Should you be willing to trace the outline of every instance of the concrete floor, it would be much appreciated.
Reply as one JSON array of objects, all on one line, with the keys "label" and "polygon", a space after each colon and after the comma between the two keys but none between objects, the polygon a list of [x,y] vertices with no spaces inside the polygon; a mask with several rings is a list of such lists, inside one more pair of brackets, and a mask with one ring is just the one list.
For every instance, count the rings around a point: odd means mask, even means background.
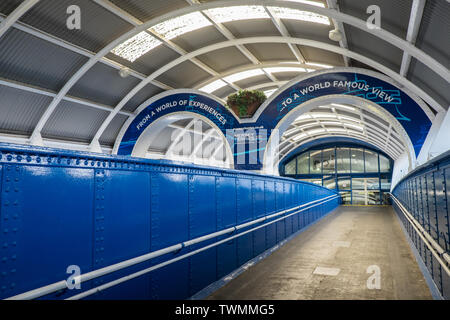
[{"label": "concrete floor", "polygon": [[[262,261],[247,270],[208,297],[207,299],[323,299],[432,299],[431,294],[393,210],[391,207],[347,207],[340,208],[304,232],[300,234]],[[367,273],[367,267],[377,265],[380,271],[380,289],[368,289],[367,281],[374,273]],[[322,269],[327,273],[339,273],[335,275],[317,274],[321,267],[334,269]]]}]

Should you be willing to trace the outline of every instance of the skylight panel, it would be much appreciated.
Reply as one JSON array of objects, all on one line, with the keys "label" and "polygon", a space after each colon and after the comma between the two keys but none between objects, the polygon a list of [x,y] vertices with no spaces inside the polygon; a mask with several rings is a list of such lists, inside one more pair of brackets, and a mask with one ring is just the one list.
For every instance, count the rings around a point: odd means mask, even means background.
[{"label": "skylight panel", "polygon": [[198,89],[201,91],[203,91],[207,93],[211,93],[227,85],[223,80],[219,79],[211,83],[200,88]]},{"label": "skylight panel", "polygon": [[318,63],[311,62],[307,62],[306,64],[312,66],[323,68],[328,68],[326,69],[333,68],[334,66],[326,64]]},{"label": "skylight panel", "polygon": [[307,134],[301,133],[303,134],[296,135],[296,136],[292,138],[292,140],[297,141],[307,136],[305,135]]},{"label": "skylight panel", "polygon": [[175,38],[181,35],[207,26],[212,25],[212,23],[207,19],[199,12],[194,12],[189,14],[188,14],[171,19],[158,24],[154,26],[150,29],[163,37],[168,40]]},{"label": "skylight panel", "polygon": [[299,67],[267,67],[269,68],[264,68],[265,71],[269,73],[273,73],[290,72],[305,72],[307,71],[303,68]]},{"label": "skylight panel", "polygon": [[318,2],[314,1],[302,0],[286,0],[284,1],[296,2],[306,4],[312,5],[325,8],[325,4],[323,3]]},{"label": "skylight panel", "polygon": [[273,12],[275,16],[281,19],[297,20],[330,25],[330,22],[328,17],[311,12],[294,9],[289,8],[277,7],[268,7]]},{"label": "skylight panel", "polygon": [[206,10],[205,9],[205,13],[216,22],[221,23],[240,20],[257,19],[266,19],[270,18],[263,6],[233,6],[229,7],[217,8]]},{"label": "skylight panel", "polygon": [[155,38],[144,31],[143,31],[138,34],[127,40],[110,51],[116,55],[121,57],[131,62],[133,62],[140,57],[149,51],[161,44],[161,41]]},{"label": "skylight panel", "polygon": [[263,75],[264,73],[262,69],[253,69],[255,70],[250,70],[237,73],[231,75],[223,78],[226,82],[236,82],[245,79],[260,75]]}]

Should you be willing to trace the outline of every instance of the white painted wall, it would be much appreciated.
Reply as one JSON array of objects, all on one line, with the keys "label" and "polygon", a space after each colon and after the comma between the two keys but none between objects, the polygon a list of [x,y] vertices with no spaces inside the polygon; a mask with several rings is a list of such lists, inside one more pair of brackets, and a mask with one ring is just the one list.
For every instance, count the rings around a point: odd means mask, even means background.
[{"label": "white painted wall", "polygon": [[408,155],[406,152],[400,155],[400,156],[394,163],[392,178],[391,187],[391,191],[395,186],[411,169],[409,165],[409,160]]},{"label": "white painted wall", "polygon": [[428,160],[429,160],[449,150],[450,150],[450,108],[446,113],[444,118],[442,121],[438,131],[435,138],[431,144],[428,154]]}]

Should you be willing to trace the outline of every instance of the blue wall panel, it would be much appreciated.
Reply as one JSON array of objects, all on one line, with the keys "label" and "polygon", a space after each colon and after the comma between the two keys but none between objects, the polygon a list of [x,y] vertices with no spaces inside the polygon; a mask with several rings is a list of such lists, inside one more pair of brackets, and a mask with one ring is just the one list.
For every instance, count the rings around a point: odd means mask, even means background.
[{"label": "blue wall panel", "polygon": [[93,183],[94,171],[90,170],[70,168],[51,168],[32,166],[6,165],[3,175],[2,204],[2,218],[8,217],[9,223],[2,228],[6,236],[14,236],[14,241],[6,241],[12,250],[6,262],[13,267],[9,271],[21,276],[13,277],[8,279],[15,279],[9,286],[8,295],[21,292],[31,287],[38,287],[67,278],[66,270],[69,265],[78,265],[82,272],[92,271],[93,234],[92,236],[93,224],[92,214],[93,208]]},{"label": "blue wall panel", "polygon": [[[151,251],[157,250],[169,246],[185,241],[189,239],[188,228],[189,224],[188,207],[188,177],[186,174],[164,173],[155,172],[151,174]],[[152,299],[181,299],[189,294],[189,261],[185,259],[150,273],[151,293]],[[169,254],[167,258],[174,258],[187,252],[187,250],[182,250],[175,254]],[[151,262],[154,264],[164,261],[166,257],[160,257]]]},{"label": "blue wall panel", "polygon": [[[431,161],[426,165],[419,168],[410,173],[394,187],[393,193],[421,225],[426,232],[432,237],[447,254],[450,254],[449,231],[449,182],[450,154],[446,154]],[[394,204],[397,211],[432,278],[434,282],[444,298],[450,299],[450,278],[427,246],[412,227],[407,219],[403,216],[403,212]]]},{"label": "blue wall panel", "polygon": [[[237,217],[237,194],[236,179],[228,177],[216,177],[216,186],[217,230],[225,229],[236,225]],[[217,277],[220,278],[237,268],[237,240],[233,239],[217,247]],[[217,240],[225,239],[228,235],[224,235],[217,238]]]},{"label": "blue wall panel", "polygon": [[[189,234],[191,239],[211,233],[215,232],[217,229],[216,207],[215,176],[191,175],[189,177]],[[190,293],[193,294],[216,280],[217,274],[216,263],[211,263],[211,261],[217,261],[217,248],[213,248],[199,253],[189,258],[190,260]],[[195,245],[190,249],[194,250],[214,241],[214,240],[197,245]]]},{"label": "blue wall panel", "polygon": [[[284,178],[269,177],[252,173],[179,164],[169,162],[41,148],[33,148],[0,144],[0,298],[5,298],[69,278],[66,270],[69,265],[77,265],[85,273],[195,238],[244,223],[336,193],[311,184]],[[184,255],[231,236],[227,234],[207,240],[87,281],[81,284],[81,290],[62,290],[40,297],[40,299],[64,299],[178,257],[183,259],[88,296],[84,299],[185,299],[212,283],[286,238],[290,234],[313,220],[305,211],[299,214],[248,233],[188,257]],[[271,221],[266,220],[232,233],[236,235]],[[337,203],[332,201],[319,211],[324,214],[335,208]]]}]

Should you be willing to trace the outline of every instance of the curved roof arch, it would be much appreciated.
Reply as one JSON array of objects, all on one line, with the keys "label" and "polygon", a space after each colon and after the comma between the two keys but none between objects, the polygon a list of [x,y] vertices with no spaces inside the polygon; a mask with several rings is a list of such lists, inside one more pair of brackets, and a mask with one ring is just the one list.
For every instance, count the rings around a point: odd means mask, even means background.
[{"label": "curved roof arch", "polygon": [[[259,78],[227,83],[227,89],[216,93],[221,99],[240,88],[277,88],[292,80],[293,74],[267,72],[263,67],[289,61],[281,54],[268,60],[255,49],[257,45],[270,44],[277,51],[288,50],[292,60],[303,66],[316,62],[339,66],[348,65],[369,66],[386,74],[418,95],[436,111],[443,112],[448,106],[446,87],[450,78],[444,54],[436,54],[424,46],[419,33],[420,21],[414,8],[405,4],[399,5],[408,10],[403,16],[411,16],[409,23],[402,23],[400,32],[385,22],[389,20],[389,12],[384,12],[383,29],[367,29],[363,15],[354,14],[348,1],[340,1],[341,8],[332,0],[313,0],[312,4],[300,1],[253,1],[247,0],[215,1],[173,0],[170,4],[165,1],[153,1],[147,6],[135,5],[140,1],[92,0],[90,7],[99,17],[98,23],[114,28],[104,17],[108,14],[109,20],[128,24],[127,28],[116,28],[116,36],[106,37],[102,44],[95,47],[81,44],[80,39],[45,26],[32,19],[39,14],[49,17],[58,13],[49,9],[44,1],[33,0],[15,1],[5,0],[0,6],[0,50],[3,43],[10,44],[11,32],[27,34],[85,58],[71,73],[60,82],[61,86],[50,89],[45,78],[30,81],[25,77],[18,77],[0,73],[0,88],[8,97],[22,91],[30,103],[34,94],[40,96],[40,105],[35,107],[43,111],[31,117],[32,112],[25,112],[4,129],[0,126],[0,140],[27,143],[57,145],[59,141],[65,147],[89,149],[99,151],[111,150],[111,144],[126,119],[133,115],[137,106],[154,94],[174,88],[200,88],[200,84],[207,84],[241,70],[262,69],[264,74]],[[402,55],[421,62],[440,77],[441,81],[430,90],[405,71],[405,64],[394,66],[368,52],[376,48],[368,41],[368,50],[354,50],[356,30],[399,49]],[[146,58],[131,63],[110,54],[114,48],[143,31],[154,38],[179,58],[167,53],[168,58],[151,66]],[[90,79],[93,73],[97,75],[97,84],[113,76],[102,69],[125,70],[130,75],[122,83],[117,98],[112,96],[114,90],[97,99],[86,90],[73,90],[82,86],[89,88],[93,83]],[[312,33],[306,37],[299,35],[292,21],[274,14],[272,7],[311,12],[316,15],[329,17],[329,24],[309,23],[302,25],[303,29]],[[230,8],[234,6],[256,6],[264,10],[264,18],[255,17],[252,21],[235,19],[229,20],[214,19],[207,11],[217,8]],[[208,21],[208,26],[188,33],[161,28],[163,22],[199,11]],[[225,65],[220,68],[210,62],[213,55],[227,55],[233,47],[247,62],[238,61],[233,68]],[[195,69],[195,73],[204,74],[193,82],[185,77],[176,83],[167,80],[171,72],[182,74]],[[338,28],[346,39],[337,46],[327,38],[328,30]],[[330,52],[317,60],[312,60],[307,48],[313,47]],[[423,9],[427,13],[439,10],[444,13],[448,8],[439,4],[427,4]],[[218,36],[214,41],[201,41],[200,37],[206,37],[206,30],[210,33],[216,32]],[[74,127],[73,131],[78,136],[72,138],[69,133],[62,134],[64,125]],[[93,39],[97,38],[96,30],[88,27],[85,36]],[[72,123],[77,117],[91,123],[85,125]],[[31,69],[38,73],[47,66],[33,65]],[[376,0],[380,6],[389,6],[392,1]],[[418,45],[414,45],[414,29],[419,36]],[[337,57],[345,56],[341,61],[331,59],[331,52]],[[84,116],[76,109],[81,106],[87,111]],[[178,59],[172,68],[160,69]],[[151,50],[147,56],[156,56],[158,52]],[[394,21],[400,15],[396,11]],[[236,32],[236,26],[244,32]],[[145,15],[141,12],[156,12]],[[216,50],[198,51],[207,48]],[[309,66],[314,70],[321,67]],[[56,66],[58,62],[48,61]],[[446,43],[438,43],[445,48]],[[70,3],[78,5],[76,0]],[[80,2],[82,11],[84,3]]]}]

